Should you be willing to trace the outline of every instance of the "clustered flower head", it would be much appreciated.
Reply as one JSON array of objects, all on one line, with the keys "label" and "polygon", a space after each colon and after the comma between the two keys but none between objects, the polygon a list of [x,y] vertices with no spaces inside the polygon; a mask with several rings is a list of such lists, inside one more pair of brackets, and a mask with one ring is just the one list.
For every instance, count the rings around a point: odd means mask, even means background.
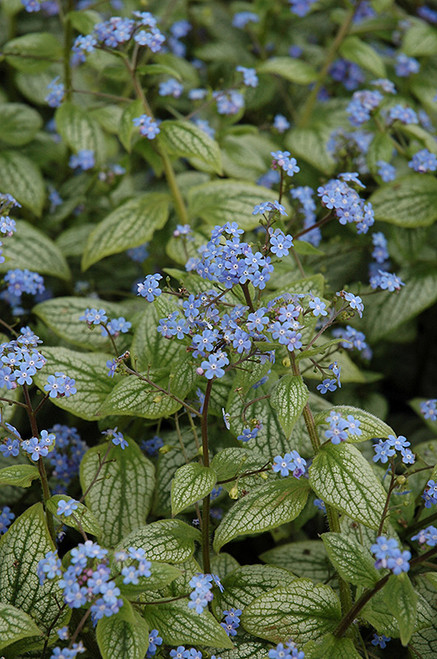
[{"label": "clustered flower head", "polygon": [[431,479],[427,483],[427,487],[421,497],[424,499],[424,507],[429,508],[433,505],[437,504],[437,485],[436,481]]},{"label": "clustered flower head", "polygon": [[123,317],[116,319],[108,320],[108,319],[105,309],[87,308],[82,316],[79,317],[79,320],[86,321],[90,328],[94,325],[101,326],[101,334],[105,337],[109,335],[116,337],[121,333],[127,333],[131,327],[133,325]]},{"label": "clustered flower head", "polygon": [[371,551],[374,555],[376,559],[375,566],[378,569],[386,568],[392,571],[395,575],[399,575],[402,572],[408,572],[410,567],[409,561],[411,558],[411,554],[408,550],[402,551],[399,547],[396,539],[388,539],[384,536],[380,536],[376,538],[376,543],[371,546]]},{"label": "clustered flower head", "polygon": [[410,448],[409,449],[410,443],[404,436],[399,436],[389,435],[387,440],[380,439],[378,444],[374,444],[375,454],[372,461],[376,462],[380,461],[384,464],[387,463],[389,458],[397,456],[397,451],[401,452],[402,460],[405,464],[413,464],[415,461],[415,457]]},{"label": "clustered flower head", "polygon": [[225,617],[224,621],[220,623],[223,628],[228,636],[231,637],[236,636],[238,628],[240,624],[240,617],[242,614],[242,610],[233,608],[228,609],[230,610],[226,610],[222,613]]},{"label": "clustered flower head", "polygon": [[430,399],[425,401],[420,404],[420,408],[421,412],[424,416],[424,418],[433,421],[437,421],[437,399]]},{"label": "clustered flower head", "polygon": [[304,659],[305,655],[304,651],[299,651],[296,645],[293,641],[290,640],[285,643],[286,644],[280,643],[275,648],[270,650],[268,655],[269,659]]},{"label": "clustered flower head", "polygon": [[60,106],[64,98],[65,90],[63,83],[58,82],[60,76],[58,76],[49,83],[47,87],[48,93],[45,99],[49,106],[55,108]]},{"label": "clustered flower head", "polygon": [[420,545],[426,545],[431,548],[432,548],[437,546],[437,528],[431,525],[421,530],[414,536],[410,539],[413,541],[417,540]]},{"label": "clustered flower head", "polygon": [[272,468],[275,473],[280,473],[281,477],[286,477],[291,473],[296,478],[300,478],[305,473],[306,467],[306,460],[300,456],[296,450],[292,450],[290,453],[286,453],[283,457],[279,455],[274,457],[274,460]]},{"label": "clustered flower head", "polygon": [[139,117],[137,117],[132,120],[133,124],[138,127],[141,135],[148,138],[149,140],[153,140],[160,132],[159,121],[153,120],[149,115],[143,114]]},{"label": "clustered flower head", "polygon": [[363,233],[367,233],[368,229],[374,224],[374,214],[372,204],[361,199],[357,191],[347,183],[352,183],[362,188],[364,187],[359,179],[356,172],[351,173],[347,172],[339,175],[338,179],[332,179],[323,186],[320,186],[317,191],[324,207],[334,210],[339,220],[340,224],[354,223],[359,234]]},{"label": "clustered flower head", "polygon": [[414,154],[412,158],[408,163],[409,167],[415,171],[421,173],[432,172],[437,170],[437,159],[436,155],[425,148],[421,150]]},{"label": "clustered flower head", "polygon": [[189,582],[189,586],[193,589],[190,595],[190,600],[188,603],[188,608],[195,610],[197,614],[201,614],[208,604],[213,598],[213,593],[211,592],[214,585],[217,585],[222,592],[223,588],[219,579],[216,575],[210,574],[197,573]]},{"label": "clustered flower head", "polygon": [[380,288],[383,290],[387,290],[393,292],[396,290],[400,291],[401,287],[406,285],[396,274],[387,272],[378,268],[378,272],[370,278],[370,285],[372,289]]},{"label": "clustered flower head", "polygon": [[85,171],[94,168],[95,164],[95,160],[94,151],[89,149],[83,149],[79,150],[77,154],[71,156],[69,160],[69,165],[72,169],[76,169],[79,171]]},{"label": "clustered flower head", "polygon": [[123,451],[128,445],[128,443],[121,432],[119,432],[117,427],[114,428],[103,431],[102,430],[102,434],[112,441],[112,444],[116,446],[120,446]]},{"label": "clustered flower head", "polygon": [[280,167],[288,176],[292,176],[300,171],[300,169],[295,158],[289,156],[291,152],[285,151],[270,152],[273,159],[272,167],[275,168]]},{"label": "clustered flower head", "polygon": [[15,518],[15,514],[11,512],[10,507],[4,506],[0,512],[0,536],[4,534],[8,529],[10,525]]},{"label": "clustered flower head", "polygon": [[[185,646],[178,646],[176,650],[171,650],[169,656],[173,659],[202,659],[203,655],[201,651],[194,648],[186,649]],[[210,659],[221,659],[220,657],[215,655],[211,655]]]},{"label": "clustered flower head", "polygon": [[58,481],[58,492],[61,487],[64,492],[67,486],[70,482],[78,473],[80,463],[83,456],[88,448],[86,444],[81,438],[76,428],[60,424],[55,424],[48,432],[55,436],[55,445],[50,452],[48,456],[48,462],[52,465],[53,469],[51,477]]},{"label": "clustered flower head", "polygon": [[352,99],[347,108],[347,112],[349,115],[349,120],[353,126],[358,126],[366,122],[370,119],[371,114],[381,103],[384,97],[378,90],[360,90],[353,94]]},{"label": "clustered flower head", "polygon": [[325,437],[332,442],[332,444],[337,445],[346,440],[351,436],[354,437],[362,436],[362,431],[360,428],[360,421],[351,415],[347,415],[346,420],[342,417],[341,413],[336,410],[332,410],[325,420],[329,427],[325,432]]}]

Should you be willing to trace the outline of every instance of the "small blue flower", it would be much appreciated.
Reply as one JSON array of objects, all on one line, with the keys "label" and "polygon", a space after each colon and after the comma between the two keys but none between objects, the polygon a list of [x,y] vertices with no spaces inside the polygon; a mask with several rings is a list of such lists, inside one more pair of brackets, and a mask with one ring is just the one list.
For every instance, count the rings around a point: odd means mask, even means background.
[{"label": "small blue flower", "polygon": [[72,500],[68,500],[60,499],[58,502],[58,507],[56,513],[58,515],[63,515],[66,517],[70,516],[74,511],[78,508],[79,502]]}]

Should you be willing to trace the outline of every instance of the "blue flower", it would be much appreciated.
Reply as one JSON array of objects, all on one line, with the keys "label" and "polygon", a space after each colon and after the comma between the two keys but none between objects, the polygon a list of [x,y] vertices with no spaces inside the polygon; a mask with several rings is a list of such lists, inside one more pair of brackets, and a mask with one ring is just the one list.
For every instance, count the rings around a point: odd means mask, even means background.
[{"label": "blue flower", "polygon": [[153,302],[154,298],[160,296],[162,291],[160,290],[158,281],[162,279],[162,275],[159,274],[147,275],[142,283],[137,284],[137,294],[143,297],[145,297],[148,302]]},{"label": "blue flower", "polygon": [[422,149],[413,155],[412,160],[409,161],[408,164],[414,171],[421,173],[431,172],[436,171],[437,167],[437,158],[435,154],[430,152],[428,149]]},{"label": "blue flower", "polygon": [[159,122],[153,120],[150,116],[144,114],[139,117],[133,119],[132,121],[135,126],[139,127],[141,135],[146,137],[150,140],[152,140],[160,133]]},{"label": "blue flower", "polygon": [[15,514],[11,512],[11,510],[8,506],[4,506],[0,513],[0,535],[4,534],[7,530],[15,516]]},{"label": "blue flower", "polygon": [[236,71],[243,74],[244,85],[252,87],[257,87],[258,83],[258,78],[255,69],[251,68],[247,68],[240,65],[236,67]]},{"label": "blue flower", "polygon": [[69,166],[73,169],[77,169],[81,171],[85,171],[94,168],[95,164],[94,152],[93,150],[83,149],[84,150],[79,150],[77,154],[71,156],[69,162]]},{"label": "blue flower", "polygon": [[79,502],[72,500],[68,500],[60,499],[58,502],[58,507],[56,513],[58,515],[63,515],[66,517],[70,516],[74,511],[78,508]]}]

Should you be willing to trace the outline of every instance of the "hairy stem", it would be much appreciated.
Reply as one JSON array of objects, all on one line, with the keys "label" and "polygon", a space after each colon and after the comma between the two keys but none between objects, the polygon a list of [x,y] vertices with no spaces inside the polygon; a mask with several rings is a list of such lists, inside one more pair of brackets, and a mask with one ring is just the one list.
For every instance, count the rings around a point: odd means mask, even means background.
[{"label": "hairy stem", "polygon": [[[203,567],[204,573],[210,573],[211,569],[210,564],[209,525],[210,499],[209,494],[203,499],[202,516],[202,547]],[[208,381],[205,393],[201,426],[203,457],[203,463],[205,467],[209,467],[208,423],[208,410],[213,381],[212,379]]]}]

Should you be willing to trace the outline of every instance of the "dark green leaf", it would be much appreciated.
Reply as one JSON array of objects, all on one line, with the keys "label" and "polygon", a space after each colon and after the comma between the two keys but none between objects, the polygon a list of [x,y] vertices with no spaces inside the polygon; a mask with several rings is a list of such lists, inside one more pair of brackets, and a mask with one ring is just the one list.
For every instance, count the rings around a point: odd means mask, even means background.
[{"label": "dark green leaf", "polygon": [[381,576],[374,566],[374,560],[369,551],[364,548],[356,541],[339,533],[325,533],[321,535],[323,541],[328,555],[336,570],[343,579],[352,584],[369,588],[374,586]]},{"label": "dark green leaf", "polygon": [[196,463],[191,463],[180,467],[176,472],[173,479],[171,489],[172,513],[173,517],[186,508],[207,496],[213,489],[217,480],[217,473],[210,467],[206,467]]},{"label": "dark green leaf", "polygon": [[304,383],[302,377],[291,375],[284,375],[273,388],[270,401],[273,408],[276,410],[280,424],[285,434],[288,438],[297,420],[301,414],[307,402],[309,395],[308,389]]},{"label": "dark green leaf", "polygon": [[32,481],[39,477],[39,473],[37,467],[33,465],[16,464],[2,469],[0,469],[0,486],[8,486],[30,487]]},{"label": "dark green leaf", "polygon": [[[189,158],[195,158],[196,161],[204,164],[215,173],[221,174],[222,170],[220,150],[218,144],[200,128],[191,122],[187,121],[165,120],[160,125],[159,142],[162,148],[171,155],[179,156]],[[203,169],[199,165],[198,169]]]},{"label": "dark green leaf", "polygon": [[376,219],[382,221],[402,227],[416,227],[432,225],[437,218],[437,181],[435,177],[429,174],[413,174],[396,179],[375,191],[370,198],[374,211]]},{"label": "dark green leaf", "polygon": [[0,139],[8,145],[19,146],[26,144],[32,140],[42,125],[42,119],[38,112],[26,105],[19,103],[0,103],[0,114],[1,118],[0,127]]},{"label": "dark green leaf", "polygon": [[31,617],[23,611],[7,603],[0,603],[0,650],[2,650],[11,644],[23,638],[29,637],[42,634]]},{"label": "dark green leaf", "polygon": [[257,68],[258,73],[270,73],[275,74],[291,82],[303,85],[307,85],[313,82],[317,79],[317,72],[310,64],[290,57],[272,57],[261,64]]},{"label": "dark green leaf", "polygon": [[41,215],[45,200],[46,195],[44,182],[39,168],[27,157],[14,151],[3,151],[0,154],[0,191],[6,193],[10,193],[24,206],[37,216]]}]

